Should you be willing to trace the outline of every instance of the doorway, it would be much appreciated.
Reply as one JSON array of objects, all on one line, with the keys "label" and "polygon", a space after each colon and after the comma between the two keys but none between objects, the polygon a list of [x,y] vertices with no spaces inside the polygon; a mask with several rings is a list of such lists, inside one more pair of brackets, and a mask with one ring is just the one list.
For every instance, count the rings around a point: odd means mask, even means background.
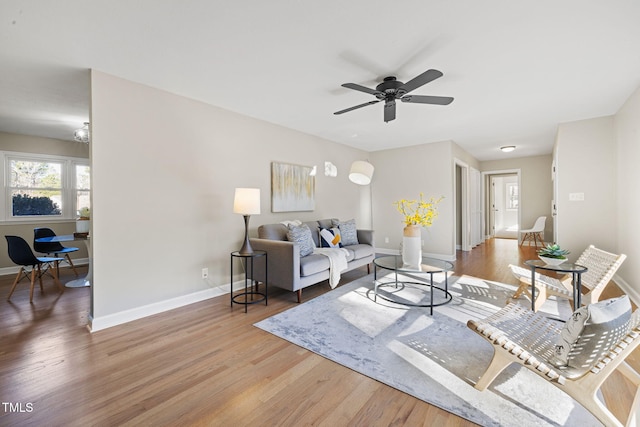
[{"label": "doorway", "polygon": [[455,210],[455,221],[454,246],[457,250],[470,251],[476,246],[482,244],[482,229],[481,196],[482,192],[481,187],[481,175],[478,170],[455,158],[454,165],[454,182],[455,196],[454,200]]},{"label": "doorway", "polygon": [[485,234],[487,238],[519,239],[520,221],[520,203],[521,197],[520,174],[518,169],[513,171],[501,171],[483,172],[485,185],[485,218],[484,222]]}]

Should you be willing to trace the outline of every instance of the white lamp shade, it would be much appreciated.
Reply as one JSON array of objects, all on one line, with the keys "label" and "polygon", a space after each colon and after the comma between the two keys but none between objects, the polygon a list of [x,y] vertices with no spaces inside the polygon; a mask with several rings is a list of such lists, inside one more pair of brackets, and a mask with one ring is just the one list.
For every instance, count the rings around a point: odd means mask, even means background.
[{"label": "white lamp shade", "polygon": [[260,214],[260,189],[254,188],[235,188],[234,207],[233,212],[244,215],[253,215]]},{"label": "white lamp shade", "polygon": [[361,185],[366,185],[370,184],[373,174],[374,170],[374,166],[368,162],[364,161],[356,161],[352,164],[349,175],[349,179],[356,184]]}]

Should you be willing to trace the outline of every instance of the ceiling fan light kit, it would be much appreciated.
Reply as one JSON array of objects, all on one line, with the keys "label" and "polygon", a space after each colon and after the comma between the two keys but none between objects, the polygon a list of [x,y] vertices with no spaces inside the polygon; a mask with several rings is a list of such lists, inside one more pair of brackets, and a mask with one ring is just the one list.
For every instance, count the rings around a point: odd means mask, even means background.
[{"label": "ceiling fan light kit", "polygon": [[442,76],[444,74],[438,70],[430,69],[419,75],[406,83],[399,81],[393,76],[385,77],[382,82],[373,89],[353,83],[346,83],[341,85],[344,87],[373,95],[378,99],[335,112],[335,116],[383,101],[385,102],[384,111],[384,121],[388,122],[396,119],[396,101],[397,99],[403,102],[440,105],[447,105],[451,103],[454,98],[450,97],[414,95],[407,95],[412,91]]}]

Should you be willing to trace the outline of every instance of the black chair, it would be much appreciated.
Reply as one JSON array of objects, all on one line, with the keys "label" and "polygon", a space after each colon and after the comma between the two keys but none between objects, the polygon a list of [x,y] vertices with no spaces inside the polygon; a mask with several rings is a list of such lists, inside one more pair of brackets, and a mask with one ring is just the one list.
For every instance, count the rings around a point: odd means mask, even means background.
[{"label": "black chair", "polygon": [[[66,260],[74,272],[77,277],[78,273],[68,253],[76,252],[80,249],[76,247],[66,247],[57,242],[38,242],[37,240],[41,238],[52,237],[56,237],[55,232],[49,228],[42,227],[42,228],[34,228],[34,240],[33,247],[36,252],[48,255],[53,255],[55,257],[64,256],[63,262],[66,258]],[[56,263],[56,269],[59,277],[59,263]]]},{"label": "black chair", "polygon": [[[64,293],[64,288],[58,280],[57,272],[55,266],[58,262],[64,260],[63,258],[49,257],[36,257],[26,241],[21,236],[6,236],[8,247],[8,254],[11,260],[16,264],[21,266],[6,300],[10,299],[19,281],[24,277],[29,278],[31,282],[30,293],[30,301],[32,303],[36,276],[39,280],[40,287],[43,294],[44,292],[42,277],[43,275],[49,273],[53,278],[60,291]],[[30,270],[26,269],[30,266]]]}]

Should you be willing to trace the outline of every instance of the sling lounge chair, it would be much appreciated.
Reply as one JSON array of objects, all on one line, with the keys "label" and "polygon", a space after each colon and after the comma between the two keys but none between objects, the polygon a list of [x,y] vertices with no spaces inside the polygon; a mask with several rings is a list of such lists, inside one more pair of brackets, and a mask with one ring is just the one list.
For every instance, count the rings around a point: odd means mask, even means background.
[{"label": "sling lounge chair", "polygon": [[[565,332],[560,329],[557,322],[517,304],[511,303],[493,315],[481,321],[468,320],[467,326],[486,340],[493,346],[494,352],[492,361],[474,387],[479,390],[485,390],[511,362],[520,364],[573,398],[606,426],[618,427],[627,426],[636,426],[638,408],[640,404],[640,375],[624,361],[640,343],[640,311],[631,314],[630,303],[626,322],[623,327],[619,322],[614,326],[600,325],[587,331],[585,330],[567,352],[569,366],[557,367],[553,359],[557,352],[558,339]],[[635,386],[635,395],[626,423],[622,424],[597,396],[598,390],[611,373],[616,369]],[[586,313],[587,307],[582,307],[582,314]]]}]

